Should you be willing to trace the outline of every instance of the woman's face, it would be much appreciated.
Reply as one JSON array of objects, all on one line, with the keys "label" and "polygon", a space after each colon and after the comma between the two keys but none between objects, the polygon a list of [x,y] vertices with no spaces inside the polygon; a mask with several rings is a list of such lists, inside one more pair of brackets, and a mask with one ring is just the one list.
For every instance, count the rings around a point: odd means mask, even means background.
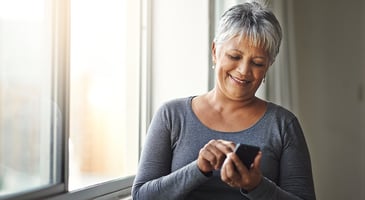
[{"label": "woman's face", "polygon": [[221,44],[217,45],[213,43],[212,49],[213,61],[216,66],[216,88],[227,97],[234,100],[246,100],[254,97],[256,92],[262,81],[271,63],[268,55],[264,48],[251,46],[246,38],[235,37]]}]

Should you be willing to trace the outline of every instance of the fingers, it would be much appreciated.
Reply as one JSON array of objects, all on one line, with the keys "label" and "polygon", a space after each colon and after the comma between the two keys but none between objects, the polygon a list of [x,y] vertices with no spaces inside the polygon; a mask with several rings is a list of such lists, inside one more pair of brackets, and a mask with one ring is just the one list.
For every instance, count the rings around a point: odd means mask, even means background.
[{"label": "fingers", "polygon": [[200,150],[198,160],[198,165],[199,169],[205,173],[213,170],[217,170],[220,169],[225,159],[227,154],[233,152],[235,145],[233,142],[221,140],[211,140]]},{"label": "fingers", "polygon": [[212,140],[207,144],[212,144],[221,151],[225,153],[226,154],[233,152],[235,148],[235,143],[231,142],[232,141],[218,140]]},{"label": "fingers", "polygon": [[261,181],[262,177],[260,169],[260,163],[262,155],[262,154],[263,153],[259,152],[254,161],[250,169],[247,169],[246,167],[235,153],[229,153],[222,167],[221,172],[221,179],[225,182],[232,187],[237,187],[242,188],[248,191],[250,191],[258,185]]},{"label": "fingers", "polygon": [[260,169],[261,163],[262,153],[263,152],[259,151],[258,155],[255,157],[253,165],[251,168],[253,168]]},{"label": "fingers", "polygon": [[235,168],[235,166],[231,158],[231,155],[234,153],[230,153],[225,160],[222,167],[221,172],[221,177],[222,181],[226,183],[232,187],[236,187],[236,184],[240,182],[240,175]]},{"label": "fingers", "polygon": [[260,169],[260,165],[262,154],[260,151],[257,156],[256,156],[252,165],[248,170],[244,164],[243,164],[238,156],[233,152],[236,145],[232,142],[223,140],[211,140],[200,150],[198,160],[198,167],[203,173],[207,173],[216,170],[221,169],[221,179],[225,182],[232,187],[238,187],[250,191],[254,188],[260,183],[262,179],[262,175]]}]

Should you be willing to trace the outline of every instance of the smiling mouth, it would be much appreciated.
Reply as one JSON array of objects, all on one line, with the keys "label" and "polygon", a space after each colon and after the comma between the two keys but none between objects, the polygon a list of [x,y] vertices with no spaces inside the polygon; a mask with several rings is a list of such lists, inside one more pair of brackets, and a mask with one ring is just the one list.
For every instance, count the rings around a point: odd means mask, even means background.
[{"label": "smiling mouth", "polygon": [[233,75],[229,75],[230,78],[235,82],[242,85],[246,85],[250,83],[252,82],[248,80],[243,79],[245,80],[242,80],[232,76]]}]

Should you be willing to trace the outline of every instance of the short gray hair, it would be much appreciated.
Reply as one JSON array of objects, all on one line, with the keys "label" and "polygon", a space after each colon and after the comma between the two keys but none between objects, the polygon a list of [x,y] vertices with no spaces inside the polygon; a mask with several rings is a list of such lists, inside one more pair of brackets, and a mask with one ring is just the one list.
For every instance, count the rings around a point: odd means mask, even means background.
[{"label": "short gray hair", "polygon": [[217,33],[214,39],[215,44],[219,44],[238,36],[249,39],[253,46],[259,47],[263,47],[268,53],[271,60],[274,61],[276,57],[279,52],[280,45],[282,37],[282,30],[280,25],[277,19],[273,13],[262,4],[255,1],[254,1],[236,5],[225,11],[221,18],[219,22]]}]

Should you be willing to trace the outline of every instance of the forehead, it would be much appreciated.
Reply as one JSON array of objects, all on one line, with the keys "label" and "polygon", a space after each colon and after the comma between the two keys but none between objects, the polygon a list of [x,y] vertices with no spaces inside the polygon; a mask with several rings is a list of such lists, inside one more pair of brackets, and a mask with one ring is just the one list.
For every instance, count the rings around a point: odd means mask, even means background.
[{"label": "forehead", "polygon": [[218,49],[219,48],[225,51],[231,51],[229,50],[235,51],[239,51],[243,53],[252,53],[260,55],[262,57],[268,57],[269,54],[268,53],[267,49],[263,46],[247,37],[244,37],[236,36],[218,45]]}]

